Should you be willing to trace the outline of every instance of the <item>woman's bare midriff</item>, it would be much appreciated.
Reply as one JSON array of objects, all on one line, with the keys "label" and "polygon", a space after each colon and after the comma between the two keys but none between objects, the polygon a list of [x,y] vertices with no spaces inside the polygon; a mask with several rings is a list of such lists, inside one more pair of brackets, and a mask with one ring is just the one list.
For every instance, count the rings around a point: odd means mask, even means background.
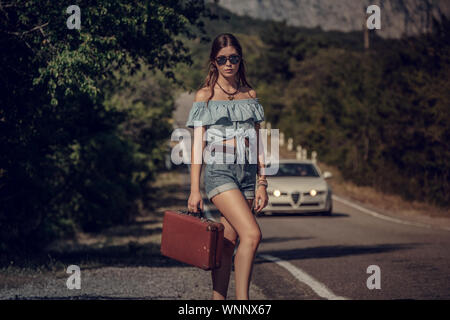
[{"label": "woman's bare midriff", "polygon": [[[235,141],[235,137],[232,138],[227,140],[223,140],[223,144],[232,145],[230,146],[236,147]],[[245,140],[245,144],[248,148],[249,145],[248,138],[243,139]]]}]

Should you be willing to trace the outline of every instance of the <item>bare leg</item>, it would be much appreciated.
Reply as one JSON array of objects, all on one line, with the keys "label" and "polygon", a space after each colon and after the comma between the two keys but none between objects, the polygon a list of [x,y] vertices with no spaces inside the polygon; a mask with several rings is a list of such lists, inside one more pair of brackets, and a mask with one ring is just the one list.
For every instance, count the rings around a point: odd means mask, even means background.
[{"label": "bare leg", "polygon": [[[237,189],[232,189],[219,194],[211,199],[216,206],[239,237],[240,241],[235,257],[235,265],[236,299],[240,300],[249,298],[249,287],[253,264],[255,254],[261,239],[261,231],[250,209],[249,203],[253,203],[250,200],[246,201],[241,192]],[[223,283],[219,280],[229,280],[229,270],[227,270],[228,276],[219,277],[220,271],[218,273],[219,283],[215,282],[217,286],[215,287],[222,292],[218,293],[224,298],[226,294],[222,294],[224,289]],[[225,268],[231,268],[231,263]]]},{"label": "bare leg", "polygon": [[[213,300],[223,300],[227,298],[228,287],[229,283],[232,264],[232,259],[235,248],[237,236],[237,233],[225,217],[222,215],[219,221],[225,226],[224,233],[224,246],[222,254],[221,268],[213,269],[211,274],[212,278],[213,286]],[[250,209],[254,200],[248,198],[247,203]]]}]

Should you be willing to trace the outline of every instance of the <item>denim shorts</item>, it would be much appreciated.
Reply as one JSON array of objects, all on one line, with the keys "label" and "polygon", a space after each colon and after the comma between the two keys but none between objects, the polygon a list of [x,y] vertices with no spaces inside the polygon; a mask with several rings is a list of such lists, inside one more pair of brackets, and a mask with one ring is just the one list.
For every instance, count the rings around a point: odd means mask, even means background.
[{"label": "denim shorts", "polygon": [[218,151],[211,151],[211,155],[216,155],[216,157],[222,157],[223,162],[232,160],[235,163],[217,163],[205,164],[204,181],[205,190],[208,198],[210,200],[216,195],[222,192],[233,189],[240,189],[245,199],[254,199],[255,195],[255,189],[257,170],[257,164],[249,163],[249,147],[245,146],[245,163],[237,163],[237,155],[235,151],[233,155]]}]

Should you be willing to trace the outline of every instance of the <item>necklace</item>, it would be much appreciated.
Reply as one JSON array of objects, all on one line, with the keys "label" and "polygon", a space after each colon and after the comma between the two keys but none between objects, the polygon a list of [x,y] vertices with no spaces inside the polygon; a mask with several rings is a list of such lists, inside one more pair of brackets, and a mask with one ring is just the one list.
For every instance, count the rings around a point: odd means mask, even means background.
[{"label": "necklace", "polygon": [[231,100],[235,99],[234,98],[234,94],[235,96],[238,92],[240,87],[240,83],[239,82],[236,90],[234,93],[229,93],[222,88],[218,82],[216,82],[218,85],[222,90],[222,91],[228,95],[228,99]]}]

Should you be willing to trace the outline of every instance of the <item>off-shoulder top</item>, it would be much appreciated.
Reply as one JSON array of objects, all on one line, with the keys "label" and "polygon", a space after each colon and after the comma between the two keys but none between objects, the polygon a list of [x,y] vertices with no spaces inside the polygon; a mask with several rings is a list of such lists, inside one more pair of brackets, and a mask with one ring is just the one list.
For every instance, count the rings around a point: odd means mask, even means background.
[{"label": "off-shoulder top", "polygon": [[[256,131],[248,129],[254,129],[254,124],[260,122],[264,121],[264,111],[262,106],[259,102],[258,98],[248,98],[250,99],[230,100],[210,100],[206,108],[206,102],[202,101],[194,102],[189,114],[186,126],[192,128],[195,126],[206,126],[207,132],[206,140],[211,141],[218,142],[236,137],[236,144],[238,149],[244,148],[245,144],[244,139],[247,137],[252,138]],[[196,123],[193,121],[199,121]]]}]

